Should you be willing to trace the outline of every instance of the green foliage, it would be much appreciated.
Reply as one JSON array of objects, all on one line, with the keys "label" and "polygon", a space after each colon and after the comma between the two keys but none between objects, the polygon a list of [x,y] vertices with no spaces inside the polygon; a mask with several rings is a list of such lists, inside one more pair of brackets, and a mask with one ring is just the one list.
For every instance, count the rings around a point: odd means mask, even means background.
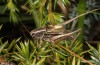
[{"label": "green foliage", "polygon": [[[100,65],[100,45],[98,45],[98,49],[96,49],[90,45],[89,44],[90,50],[84,51],[82,51],[82,47],[83,45],[81,41],[83,40],[73,42],[73,40],[63,41],[60,43],[58,45],[47,42],[45,42],[41,40],[38,42],[34,42],[31,40],[25,41],[24,39],[24,42],[20,41],[20,38],[16,39],[14,39],[10,42],[6,41],[2,41],[3,38],[0,38],[0,61],[1,59],[1,58],[5,58],[7,62],[10,62],[15,61],[19,64],[17,65],[80,65],[84,62],[89,63],[91,65],[92,65],[93,62],[96,65]],[[9,14],[9,18],[7,21],[10,19],[13,23],[19,23],[17,22],[23,19],[26,20],[27,17],[27,20],[29,16],[26,16],[26,18],[24,18],[25,17],[24,14],[30,15],[30,18],[31,16],[34,23],[35,21],[37,28],[45,25],[47,21],[48,21],[52,23],[54,25],[60,23],[62,23],[64,20],[64,16],[61,12],[57,12],[56,9],[57,8],[58,8],[57,4],[58,0],[25,0],[6,0],[8,1],[3,0],[3,3],[5,3],[5,5],[0,6],[0,14]],[[78,5],[78,12],[79,14],[83,14],[86,10],[85,11],[86,5],[86,0],[80,0],[79,4]],[[81,17],[78,21],[78,25],[77,27],[82,29],[83,30],[84,28],[84,24],[88,25],[88,27],[90,26],[88,22],[86,23],[85,24],[83,20],[88,20],[83,17]],[[91,56],[91,63],[83,58],[85,52],[86,53],[89,52]],[[61,0],[62,5],[65,6],[72,4],[67,0]],[[72,9],[70,12],[73,14],[70,16],[68,16],[69,18],[75,16],[73,13],[75,13],[77,10],[73,8]],[[99,20],[99,17],[96,15],[94,14],[98,14],[93,12],[94,16],[96,20]],[[88,10],[93,9],[89,7],[90,4],[88,4],[87,8]],[[18,2],[24,2],[24,3],[20,5]],[[80,38],[82,39],[83,36],[82,34]],[[20,12],[24,10],[26,12],[22,13],[24,12]],[[20,16],[24,16],[23,17],[23,18],[20,18]],[[2,25],[1,27],[0,25],[0,31],[1,29]],[[92,6],[94,6],[93,3]],[[90,22],[92,20],[91,18]],[[81,33],[83,34],[83,31]],[[74,29],[74,26],[73,27]],[[62,46],[59,46],[60,45]],[[9,60],[10,58],[10,61]]]},{"label": "green foliage", "polygon": [[[18,23],[18,21],[21,21],[21,18],[19,17],[23,16],[23,12],[20,12],[24,10],[26,11],[25,14],[30,15],[32,15],[31,18],[33,15],[33,19],[37,26],[38,27],[44,26],[47,21],[52,22],[54,24],[56,24],[63,21],[63,17],[61,13],[57,13],[55,10],[55,8],[58,6],[55,6],[59,4],[57,4],[58,0],[53,0],[55,1],[49,0],[51,1],[47,0],[32,0],[22,1],[24,0],[20,1],[14,0],[10,0],[8,1],[4,1],[6,4],[0,7],[4,7],[3,8],[0,12],[4,14],[6,14],[6,11],[9,11],[9,13],[8,13],[10,18],[10,22],[11,21],[14,23]],[[63,6],[70,5],[70,2],[67,0],[63,0],[61,1]],[[24,2],[24,4],[23,5],[19,5],[18,1],[19,2]],[[22,15],[20,14],[18,13],[22,13]],[[27,6],[28,5],[30,6]]]},{"label": "green foliage", "polygon": [[[8,43],[8,41],[4,42],[3,44],[2,39],[1,37],[0,40],[0,56],[1,54],[1,53],[7,45]],[[0,31],[2,27],[2,26],[1,24],[0,27]]]},{"label": "green foliage", "polygon": [[93,65],[100,65],[100,44],[97,45],[97,49],[92,46],[88,44],[89,47],[91,51],[89,53],[92,60],[89,60],[93,63],[95,64]]},{"label": "green foliage", "polygon": [[[19,61],[19,65],[39,65],[43,64],[47,56],[48,57],[50,56],[46,54],[51,51],[47,49],[46,50],[46,46],[44,46],[40,48],[39,47],[37,48],[32,41],[27,41],[29,42],[27,42],[22,43],[21,41],[20,46],[17,45],[15,46],[18,52],[14,52],[14,55],[12,57],[16,59],[16,61]],[[48,45],[47,44],[47,46],[48,46]]]},{"label": "green foliage", "polygon": [[[54,0],[55,3],[52,2],[54,1],[45,0],[25,0],[27,1],[19,0],[11,0],[7,1],[2,1],[2,3],[6,3],[4,5],[0,6],[0,14],[9,14],[9,19],[7,19],[14,23],[18,23],[18,21],[22,21],[22,18],[19,18],[23,16],[23,19],[25,17],[24,14],[31,15],[32,15],[31,18],[33,15],[33,19],[37,26],[37,27],[44,26],[47,21],[53,22],[54,24],[58,23],[58,22],[62,21],[63,18],[62,15],[58,15],[62,13],[58,13],[56,11],[53,11],[53,9],[54,9],[58,6],[52,6],[51,8],[51,5],[57,5],[57,2],[59,1],[55,0]],[[64,1],[61,1],[64,6],[68,4],[69,4],[71,3],[67,0],[62,0]],[[23,2],[25,3],[21,5],[17,2]],[[24,11],[27,11],[23,13],[22,11],[26,10]],[[53,16],[54,17],[50,16],[52,14],[53,14]],[[48,13],[49,10],[51,10],[50,12]],[[54,14],[53,13],[54,13],[56,13],[58,14]],[[49,16],[49,13],[50,13],[50,14]],[[53,21],[51,20],[53,19]],[[28,5],[30,6],[27,6]]]},{"label": "green foliage", "polygon": [[[34,19],[36,23],[37,27],[40,27],[45,25],[47,21],[52,22],[52,24],[56,24],[63,21],[63,16],[61,14],[54,11],[52,10],[55,9],[56,6],[52,7],[54,6],[51,5],[57,5],[57,0],[53,1],[56,3],[52,4],[54,3],[52,1],[42,0],[37,0],[39,1],[35,0],[36,1],[29,0],[28,3],[30,4],[30,8],[32,8],[27,12],[30,12],[33,16],[34,17],[36,18]],[[66,4],[70,4],[71,3],[67,0],[63,0],[62,3],[65,7]]]},{"label": "green foliage", "polygon": [[[83,38],[84,32],[83,33],[84,29],[84,24],[85,16],[83,16],[79,18],[78,21],[78,27],[77,25],[78,29],[81,29],[80,34],[78,38],[79,41],[83,42]],[[78,6],[78,15],[86,12],[86,5],[85,7],[86,3],[86,0],[80,0]]]},{"label": "green foliage", "polygon": [[[36,42],[38,43],[33,43],[33,41],[31,41],[19,42],[20,39],[19,37],[17,40],[13,40],[10,44],[8,42],[4,43],[4,46],[3,44],[1,48],[0,46],[0,52],[4,54],[0,56],[3,57],[3,59],[5,55],[10,55],[4,58],[10,58],[11,60],[8,62],[15,61],[19,64],[17,65],[45,65],[49,64],[50,65],[54,64],[56,65],[60,65],[64,64],[62,65],[68,65],[66,64],[71,65],[77,64],[78,65],[82,64],[80,58],[78,58],[69,52],[68,52],[57,45],[51,43],[45,42],[40,43]],[[83,52],[79,51],[82,49],[82,45],[79,45],[79,42],[75,42],[73,45],[71,42],[67,41],[68,42],[64,41],[60,43],[60,45],[64,45],[65,48],[68,49],[74,53],[77,53],[80,57],[83,56]],[[18,41],[19,43],[20,44],[16,44]]]},{"label": "green foliage", "polygon": [[7,45],[8,43],[9,42],[2,43],[1,38],[0,39],[0,55],[1,53]]},{"label": "green foliage", "polygon": [[17,13],[18,11],[19,13],[19,11],[15,4],[12,0],[8,0],[10,1],[7,1],[7,4],[4,11],[6,11],[6,9],[10,10],[9,14],[10,16],[10,21],[13,21],[15,23],[19,21],[19,19]]},{"label": "green foliage", "polygon": [[1,24],[0,27],[0,31],[2,27],[2,26]]},{"label": "green foliage", "polygon": [[[0,59],[3,58],[7,59],[4,61],[9,62],[15,61],[19,64],[17,65],[48,65],[46,64],[53,65],[51,64],[58,65],[81,65],[82,63],[81,61],[87,62],[86,61],[86,60],[84,61],[84,59],[81,59],[84,54],[85,53],[89,51],[81,51],[82,47],[82,43],[80,46],[80,42],[76,42],[72,43],[71,41],[63,41],[57,45],[50,43],[41,41],[41,43],[37,42],[38,43],[33,43],[33,41],[31,41],[19,42],[20,39],[21,38],[19,38],[15,40],[15,39],[9,44],[8,42],[2,43],[2,39],[0,37],[0,42],[2,45],[0,47]],[[90,61],[94,61],[94,59],[93,57],[95,57],[98,52],[99,51],[94,51],[94,48],[90,46],[93,50],[91,50],[91,54],[92,56],[91,56],[92,58],[93,60]],[[10,61],[6,60],[9,58],[10,58]],[[62,45],[63,47],[62,47],[58,45]],[[90,63],[88,60],[87,63]],[[17,43],[20,42],[18,43],[20,44],[15,44]],[[64,46],[65,49],[63,49]],[[97,52],[96,53],[96,54],[93,53]],[[98,56],[97,54],[97,58]]]},{"label": "green foliage", "polygon": [[11,64],[15,64],[11,61],[14,61],[14,59],[10,57],[13,55],[13,51],[16,51],[14,49],[14,45],[19,42],[20,38],[16,39],[18,40],[13,40],[10,44],[8,41],[2,42],[2,39],[4,38],[0,38],[0,64],[6,64],[4,65]]},{"label": "green foliage", "polygon": [[9,41],[3,42],[2,41],[3,38],[0,38],[0,53],[2,54],[3,52],[3,55],[8,54],[11,52],[12,53],[11,51],[13,51],[15,50],[11,48],[14,48],[14,45],[19,42],[20,38],[19,37],[16,41],[15,38],[11,43],[7,42]]}]

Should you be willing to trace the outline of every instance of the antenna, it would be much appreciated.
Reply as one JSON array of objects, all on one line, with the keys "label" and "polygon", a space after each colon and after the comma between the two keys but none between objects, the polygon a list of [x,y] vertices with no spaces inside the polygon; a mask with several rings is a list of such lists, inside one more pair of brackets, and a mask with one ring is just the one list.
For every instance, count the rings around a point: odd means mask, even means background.
[{"label": "antenna", "polygon": [[88,14],[94,12],[92,11],[96,11],[100,9],[100,8],[96,9],[95,9],[87,12],[79,15],[69,20],[64,22],[64,23],[53,26],[57,29],[57,28],[61,28],[67,24],[72,22],[80,17]]}]

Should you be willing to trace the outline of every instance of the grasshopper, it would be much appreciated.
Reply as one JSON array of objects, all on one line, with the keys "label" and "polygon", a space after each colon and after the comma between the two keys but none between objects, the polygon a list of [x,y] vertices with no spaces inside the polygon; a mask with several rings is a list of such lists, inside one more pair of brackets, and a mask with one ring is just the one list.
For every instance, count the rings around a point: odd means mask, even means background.
[{"label": "grasshopper", "polygon": [[76,30],[71,32],[67,30],[65,30],[64,26],[68,24],[69,23],[70,23],[75,20],[82,16],[83,16],[92,12],[100,9],[99,7],[99,9],[95,9],[87,12],[83,14],[81,14],[69,20],[64,22],[65,23],[54,25],[56,26],[48,26],[48,28],[44,27],[37,29],[31,31],[30,34],[33,38],[37,39],[41,39],[46,41],[54,43],[65,39],[68,38],[72,38],[72,35],[80,31],[80,29]]}]

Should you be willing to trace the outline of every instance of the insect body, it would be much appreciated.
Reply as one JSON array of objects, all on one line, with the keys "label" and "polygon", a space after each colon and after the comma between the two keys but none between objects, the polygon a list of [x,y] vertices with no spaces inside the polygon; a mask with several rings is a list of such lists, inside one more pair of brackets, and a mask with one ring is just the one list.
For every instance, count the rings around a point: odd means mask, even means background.
[{"label": "insect body", "polygon": [[[46,27],[40,28],[39,29],[36,29],[31,31],[30,34],[33,38],[38,40],[38,39],[44,40],[45,41],[51,42],[54,43],[63,40],[67,38],[67,39],[72,39],[73,37],[72,37],[72,34],[76,33],[76,32],[73,33],[73,32],[71,32],[69,30],[65,30],[65,28],[61,28],[61,29],[55,29],[54,27],[52,27],[51,28],[49,27],[48,29]],[[77,32],[78,32],[78,31]]]}]

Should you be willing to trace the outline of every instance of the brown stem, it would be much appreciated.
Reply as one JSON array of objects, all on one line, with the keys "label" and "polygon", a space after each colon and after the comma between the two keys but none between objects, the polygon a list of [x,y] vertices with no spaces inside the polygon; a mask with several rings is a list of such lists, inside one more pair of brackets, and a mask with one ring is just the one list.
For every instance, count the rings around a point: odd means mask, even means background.
[{"label": "brown stem", "polygon": [[66,17],[68,13],[67,8],[68,7],[66,7],[62,4],[61,0],[57,0],[59,1],[57,3],[63,12],[65,17]]},{"label": "brown stem", "polygon": [[50,0],[49,5],[48,13],[49,15],[52,11],[52,0]]}]

